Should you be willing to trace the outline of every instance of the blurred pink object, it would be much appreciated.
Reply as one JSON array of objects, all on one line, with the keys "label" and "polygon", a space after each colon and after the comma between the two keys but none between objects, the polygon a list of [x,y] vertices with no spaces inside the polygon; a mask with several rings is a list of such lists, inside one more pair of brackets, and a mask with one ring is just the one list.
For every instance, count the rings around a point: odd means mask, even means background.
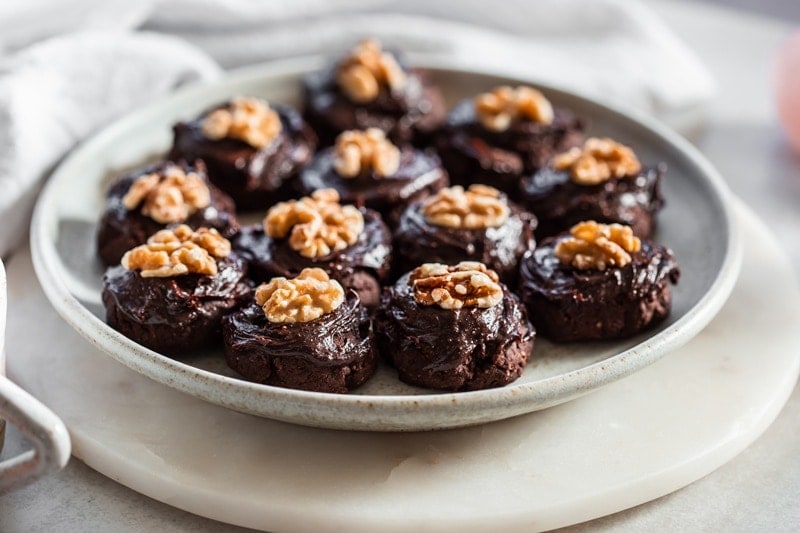
[{"label": "blurred pink object", "polygon": [[800,152],[800,29],[794,31],[787,40],[777,52],[774,71],[774,87],[779,119],[790,142],[794,149]]}]

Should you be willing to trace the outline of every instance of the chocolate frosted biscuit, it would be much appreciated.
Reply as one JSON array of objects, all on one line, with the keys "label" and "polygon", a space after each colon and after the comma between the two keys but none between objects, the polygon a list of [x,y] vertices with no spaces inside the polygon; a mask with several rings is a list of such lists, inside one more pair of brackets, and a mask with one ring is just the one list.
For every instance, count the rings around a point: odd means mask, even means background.
[{"label": "chocolate frosted biscuit", "polygon": [[380,213],[389,224],[394,226],[403,210],[411,203],[422,199],[448,185],[448,177],[436,155],[409,147],[398,148],[386,139],[382,131],[374,128],[366,131],[347,131],[338,136],[335,146],[319,152],[311,163],[301,172],[299,180],[300,189],[307,195],[318,189],[331,188],[338,192],[342,202],[372,209]]},{"label": "chocolate frosted biscuit", "polygon": [[541,238],[565,231],[578,222],[585,220],[630,225],[637,236],[647,238],[651,236],[656,225],[655,216],[665,203],[660,188],[662,178],[667,168],[663,164],[653,167],[643,167],[631,149],[610,139],[591,138],[587,140],[583,148],[576,148],[558,155],[546,166],[537,172],[524,178],[521,183],[522,202],[528,210],[536,214],[539,220],[537,236]]},{"label": "chocolate frosted biscuit", "polygon": [[207,166],[210,180],[234,199],[238,210],[262,209],[276,202],[295,196],[295,180],[298,173],[311,159],[317,144],[316,136],[297,111],[288,105],[270,104],[260,99],[239,97],[208,110],[192,121],[178,123],[173,128],[174,138],[170,159],[193,161],[201,158]]},{"label": "chocolate frosted biscuit", "polygon": [[395,255],[396,272],[404,273],[425,262],[436,262],[452,264],[462,261],[478,261],[497,272],[504,282],[514,284],[517,277],[519,260],[523,253],[535,247],[534,234],[537,219],[508,200],[506,196],[493,188],[482,185],[474,185],[465,191],[462,187],[457,186],[442,190],[427,199],[414,203],[405,210],[394,233],[394,248],[403,252]]},{"label": "chocolate frosted biscuit", "polygon": [[319,269],[307,269],[294,279],[279,278],[257,288],[255,302],[226,317],[223,322],[224,341],[226,361],[230,367],[251,381],[283,387],[320,392],[345,393],[365,382],[375,371],[376,359],[369,319],[355,291],[345,294],[344,289]]},{"label": "chocolate frosted biscuit", "polygon": [[670,250],[646,240],[636,238],[629,227],[616,224],[609,226],[592,222],[586,222],[575,225],[571,231],[546,240],[522,258],[520,266],[520,295],[537,330],[544,337],[557,341],[568,341],[625,338],[635,334],[667,317],[670,312],[672,297],[670,284],[677,283],[680,275],[678,266]]},{"label": "chocolate frosted biscuit", "polygon": [[531,355],[535,332],[527,318],[525,310],[514,295],[498,280],[497,274],[479,263],[463,262],[451,267],[439,264],[425,264],[400,278],[396,284],[384,290],[381,305],[375,319],[375,329],[380,353],[395,366],[402,381],[418,386],[455,391],[476,390],[504,386],[520,377]]},{"label": "chocolate frosted biscuit", "polygon": [[171,224],[183,223],[193,228],[203,227],[216,229],[226,238],[232,237],[239,229],[234,204],[230,197],[209,183],[202,160],[192,164],[165,162],[143,168],[117,178],[111,185],[107,193],[106,206],[99,223],[97,238],[97,248],[99,256],[106,265],[116,265],[127,250],[145,243],[148,237]]},{"label": "chocolate frosted biscuit", "polygon": [[382,50],[381,43],[374,39],[365,39],[334,64],[320,71],[306,75],[303,80],[304,104],[304,117],[317,133],[322,147],[331,145],[339,133],[349,130],[363,130],[374,127],[383,130],[392,141],[398,144],[412,143],[418,146],[425,146],[430,139],[430,135],[441,123],[445,115],[444,101],[439,90],[424,72],[406,67],[398,52]]},{"label": "chocolate frosted biscuit", "polygon": [[379,301],[381,282],[386,280],[390,272],[392,249],[389,230],[375,211],[339,205],[337,193],[331,189],[324,189],[300,200],[281,203],[270,209],[263,225],[245,226],[233,241],[234,248],[249,264],[251,277],[260,283],[276,276],[295,277],[305,268],[320,267],[346,288],[355,290],[365,306],[374,307]]},{"label": "chocolate frosted biscuit", "polygon": [[584,121],[565,109],[553,109],[548,100],[538,91],[529,87],[499,87],[490,92],[479,95],[474,99],[463,100],[452,109],[436,137],[436,146],[453,184],[466,185],[478,183],[490,185],[503,191],[514,200],[518,199],[520,178],[541,168],[554,155],[581,142],[585,126]]},{"label": "chocolate frosted biscuit", "polygon": [[246,277],[246,263],[230,251],[230,244],[213,230],[201,229],[195,232],[185,225],[172,229],[162,230],[151,237],[146,244],[135,248],[125,254],[120,265],[109,268],[104,275],[102,298],[106,311],[106,322],[125,336],[151,349],[167,355],[182,355],[214,345],[220,340],[222,316],[240,306],[252,293],[252,287]]}]

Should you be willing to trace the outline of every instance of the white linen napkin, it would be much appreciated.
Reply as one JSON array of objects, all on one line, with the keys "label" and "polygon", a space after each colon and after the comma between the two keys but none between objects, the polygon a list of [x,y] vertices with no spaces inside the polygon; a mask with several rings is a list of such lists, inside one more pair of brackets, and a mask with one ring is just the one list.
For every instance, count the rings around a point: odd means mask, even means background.
[{"label": "white linen napkin", "polygon": [[59,36],[31,46],[19,53],[0,61],[0,192],[0,256],[5,255],[26,238],[31,211],[43,178],[76,143],[110,120],[183,84],[198,80],[210,80],[220,75],[221,69],[203,53],[179,39],[150,33],[106,32],[91,31]]},{"label": "white linen napkin", "polygon": [[66,3],[55,0],[4,0],[0,5],[0,233],[0,255],[5,255],[25,237],[31,207],[42,179],[77,142],[108,121],[187,82],[213,80],[221,73],[217,63],[226,68],[271,59],[321,53],[329,55],[352,45],[357,38],[371,34],[412,54],[423,53],[447,60],[456,66],[485,69],[501,74],[533,77],[606,100],[618,101],[668,119],[704,105],[714,94],[713,79],[695,57],[650,11],[636,2],[621,0],[509,0],[488,4],[483,0],[403,0],[263,0],[76,0]]},{"label": "white linen napkin", "polygon": [[660,115],[698,105],[713,96],[713,80],[693,54],[649,9],[631,0],[503,0],[489,4],[484,0],[336,0],[286,0],[266,3],[216,0],[194,0],[170,0],[157,5],[144,27],[182,37],[205,50],[226,68],[264,60],[346,49],[357,36],[373,35],[408,52],[435,54],[463,66],[488,69],[508,74],[530,76],[587,93],[604,100],[614,100]]}]

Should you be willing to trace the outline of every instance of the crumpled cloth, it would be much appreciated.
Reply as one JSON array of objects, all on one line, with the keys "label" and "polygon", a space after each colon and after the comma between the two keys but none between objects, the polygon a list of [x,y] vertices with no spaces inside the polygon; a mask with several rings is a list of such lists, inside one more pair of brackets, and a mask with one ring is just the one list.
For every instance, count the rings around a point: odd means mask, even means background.
[{"label": "crumpled cloth", "polygon": [[456,67],[536,79],[584,93],[601,100],[619,102],[666,119],[700,108],[714,96],[714,83],[708,71],[654,14],[634,0],[510,0],[492,3],[474,0],[272,0],[73,0],[4,0],[0,5],[0,217],[0,255],[6,255],[26,237],[32,206],[42,181],[64,155],[82,139],[119,116],[184,84],[217,79],[224,69],[267,60],[313,54],[334,54],[370,34],[409,53],[443,60]]}]

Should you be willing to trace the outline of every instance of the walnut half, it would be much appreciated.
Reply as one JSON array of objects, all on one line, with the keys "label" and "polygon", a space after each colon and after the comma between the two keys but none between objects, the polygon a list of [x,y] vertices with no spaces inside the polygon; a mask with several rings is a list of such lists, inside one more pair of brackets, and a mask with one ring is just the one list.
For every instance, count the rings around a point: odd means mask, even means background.
[{"label": "walnut half", "polygon": [[631,148],[608,138],[601,138],[593,137],[586,140],[583,147],[575,147],[554,157],[551,164],[557,170],[569,170],[572,181],[581,185],[596,185],[613,178],[635,177],[641,170],[641,165],[637,157]]},{"label": "walnut half", "polygon": [[551,103],[540,91],[528,86],[521,86],[514,88],[507,86],[500,86],[487,93],[480,94],[475,98],[474,103],[477,118],[486,129],[499,132],[507,130],[515,120],[524,119],[543,124],[551,124],[554,118],[554,112]]},{"label": "walnut half", "polygon": [[489,308],[500,303],[503,297],[503,290],[499,283],[499,278],[496,272],[486,267],[483,263],[465,261],[453,266],[436,263],[426,263],[413,270],[409,279],[415,301],[423,305],[438,305],[444,309],[456,310],[465,307]]},{"label": "walnut half", "polygon": [[634,236],[630,226],[618,224],[601,224],[594,221],[584,221],[573,226],[570,230],[572,236],[559,241],[555,248],[555,254],[562,264],[570,266],[579,270],[587,270],[591,269],[603,271],[609,266],[622,267],[630,263],[633,258],[628,254],[638,252],[641,248],[641,240]]},{"label": "walnut half", "polygon": [[428,222],[434,225],[451,228],[472,229],[481,229],[501,226],[507,219],[509,215],[509,209],[507,203],[503,200],[499,190],[485,185],[473,184],[465,191],[463,187],[457,186],[442,189],[422,202],[422,214]]},{"label": "walnut half", "polygon": [[272,323],[284,323],[307,322],[313,320],[338,308],[344,301],[344,289],[336,280],[332,280],[324,270],[317,268],[307,268],[302,270],[296,278],[290,279],[283,277],[277,277],[258,287],[255,294],[256,303],[263,308],[266,318]]},{"label": "walnut half", "polygon": [[211,201],[209,188],[204,179],[194,172],[185,173],[183,169],[175,165],[169,165],[161,172],[150,173],[137,178],[122,199],[122,203],[126,209],[131,210],[138,208],[141,204],[141,213],[159,223],[164,224],[183,222],[194,213],[209,206]]},{"label": "walnut half", "polygon": [[326,256],[356,243],[364,227],[364,217],[356,207],[350,205],[340,206],[338,192],[333,189],[321,189],[313,192],[311,196],[279,203],[269,209],[263,223],[266,234],[273,238],[285,238],[288,234],[290,247],[304,257],[317,258]]},{"label": "walnut half", "polygon": [[218,271],[215,258],[227,257],[231,250],[230,242],[219,234],[215,229],[201,228],[194,232],[188,225],[180,225],[176,227],[159,231],[150,237],[146,244],[138,246],[126,252],[121,260],[121,265],[128,270],[140,270],[141,277],[168,277],[189,274],[215,275]]},{"label": "walnut half", "polygon": [[346,178],[353,178],[368,173],[371,169],[379,177],[391,176],[398,170],[400,162],[400,150],[388,139],[382,130],[375,128],[370,128],[364,131],[352,130],[343,132],[337,137],[334,152],[334,168],[339,175]]},{"label": "walnut half", "polygon": [[337,75],[337,83],[348,98],[352,101],[358,103],[365,103],[375,100],[383,88],[394,90],[401,88],[406,83],[406,75],[392,54],[383,51],[381,44],[378,40],[369,38],[362,41],[343,59],[339,65]]},{"label": "walnut half", "polygon": [[245,142],[254,148],[259,149],[266,147],[283,131],[280,117],[276,111],[272,109],[266,101],[251,97],[238,97],[230,101],[229,105],[212,111],[203,119],[201,127],[204,135],[209,139],[216,140],[227,138],[237,139]]}]

